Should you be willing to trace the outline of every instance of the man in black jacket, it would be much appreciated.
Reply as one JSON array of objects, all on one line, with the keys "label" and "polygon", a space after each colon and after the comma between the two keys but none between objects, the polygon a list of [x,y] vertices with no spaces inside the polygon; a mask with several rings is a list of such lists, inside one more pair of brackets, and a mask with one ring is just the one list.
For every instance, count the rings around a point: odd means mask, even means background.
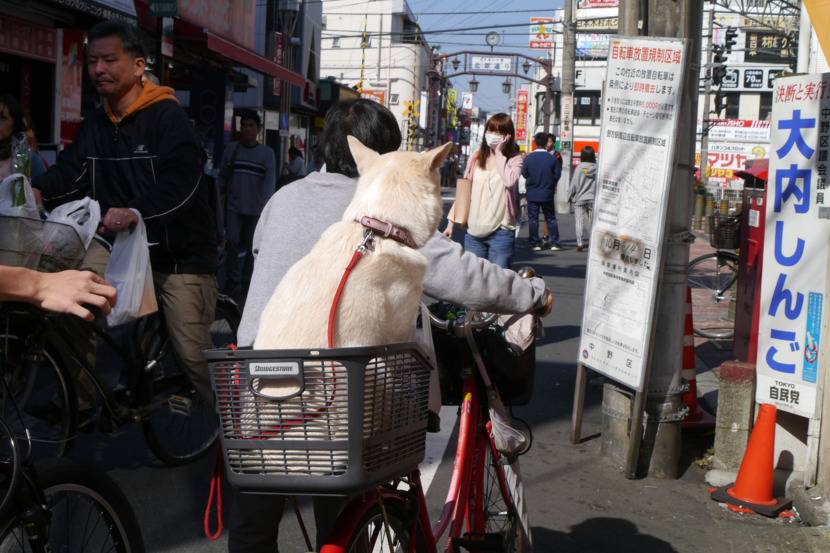
[{"label": "man in black jacket", "polygon": [[[188,117],[169,88],[155,85],[144,78],[145,52],[135,29],[118,22],[101,22],[88,32],[87,66],[89,75],[104,103],[85,119],[73,143],[61,153],[57,163],[32,183],[49,206],[88,195],[100,203],[103,216],[101,233],[110,238],[138,221],[137,211],[146,224],[155,286],[174,348],[199,392],[210,401],[212,397],[206,363],[201,351],[212,346],[209,329],[214,317],[217,289],[215,279],[217,248],[214,217],[209,188],[202,180],[202,153]],[[102,274],[108,257],[104,248],[93,241],[84,265]]]}]

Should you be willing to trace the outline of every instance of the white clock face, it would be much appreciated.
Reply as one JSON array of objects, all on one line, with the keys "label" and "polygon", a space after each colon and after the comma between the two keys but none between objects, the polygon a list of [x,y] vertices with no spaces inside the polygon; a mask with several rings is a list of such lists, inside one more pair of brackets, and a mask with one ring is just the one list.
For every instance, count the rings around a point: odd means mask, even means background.
[{"label": "white clock face", "polygon": [[488,32],[485,38],[486,43],[491,46],[495,46],[499,44],[501,39],[500,35],[495,32]]}]

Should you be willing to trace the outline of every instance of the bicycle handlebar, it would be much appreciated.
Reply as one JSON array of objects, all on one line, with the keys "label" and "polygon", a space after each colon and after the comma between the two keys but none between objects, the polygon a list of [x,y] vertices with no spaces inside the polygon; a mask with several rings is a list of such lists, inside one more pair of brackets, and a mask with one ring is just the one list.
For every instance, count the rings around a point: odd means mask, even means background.
[{"label": "bicycle handlebar", "polygon": [[[431,324],[435,327],[444,330],[448,330],[453,329],[462,330],[469,327],[475,330],[488,326],[497,320],[499,314],[493,313],[467,312],[475,315],[471,317],[465,317],[463,321],[442,319],[434,315],[431,311],[428,310]],[[531,267],[527,266],[519,269],[518,273],[522,278],[529,279],[536,276],[535,270]],[[476,315],[481,315],[481,318],[477,318]]]}]

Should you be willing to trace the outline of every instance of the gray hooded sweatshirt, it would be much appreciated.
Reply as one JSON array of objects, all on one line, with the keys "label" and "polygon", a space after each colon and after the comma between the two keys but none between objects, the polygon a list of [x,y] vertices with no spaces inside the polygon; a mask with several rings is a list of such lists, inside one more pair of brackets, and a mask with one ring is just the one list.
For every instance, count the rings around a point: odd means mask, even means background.
[{"label": "gray hooded sweatshirt", "polygon": [[571,181],[569,191],[569,201],[575,205],[593,203],[595,198],[597,171],[597,167],[596,163],[590,162],[581,162],[575,169]]},{"label": "gray hooded sweatshirt", "polygon": [[[339,174],[314,172],[281,188],[269,200],[262,213],[253,238],[254,270],[238,334],[238,344],[243,347],[252,345],[257,333],[261,314],[275,289],[289,268],[307,254],[329,226],[340,220],[355,191],[357,180]],[[460,245],[437,232],[420,251],[429,260],[424,280],[424,293],[430,297],[465,306],[472,309],[500,313],[524,313],[544,306],[545,282],[539,278],[525,280],[513,271],[507,270],[463,250]]]}]

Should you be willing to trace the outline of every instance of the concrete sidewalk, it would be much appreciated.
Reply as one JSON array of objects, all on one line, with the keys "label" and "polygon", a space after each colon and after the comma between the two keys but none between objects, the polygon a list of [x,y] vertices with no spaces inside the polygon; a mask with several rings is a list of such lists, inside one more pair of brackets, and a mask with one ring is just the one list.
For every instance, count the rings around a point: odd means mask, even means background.
[{"label": "concrete sidewalk", "polygon": [[[677,480],[640,479],[627,481],[618,469],[600,455],[602,416],[602,379],[589,377],[582,434],[585,438],[578,446],[569,444],[569,431],[583,302],[587,253],[576,252],[572,217],[566,215],[559,218],[565,251],[530,253],[525,237],[518,240],[515,266],[530,264],[545,278],[555,295],[554,315],[546,321],[546,336],[538,345],[535,397],[529,406],[514,409],[516,415],[530,422],[534,431],[534,447],[521,461],[536,552],[597,553],[740,553],[781,552],[816,553],[830,551],[830,534],[827,530],[805,527],[796,520],[776,520],[734,514],[710,499],[704,478],[705,468],[698,464],[713,441],[713,431],[683,432],[682,476]],[[712,369],[731,356],[731,343],[718,343],[697,341],[698,386],[704,408],[713,409],[717,403],[717,380]]]}]

